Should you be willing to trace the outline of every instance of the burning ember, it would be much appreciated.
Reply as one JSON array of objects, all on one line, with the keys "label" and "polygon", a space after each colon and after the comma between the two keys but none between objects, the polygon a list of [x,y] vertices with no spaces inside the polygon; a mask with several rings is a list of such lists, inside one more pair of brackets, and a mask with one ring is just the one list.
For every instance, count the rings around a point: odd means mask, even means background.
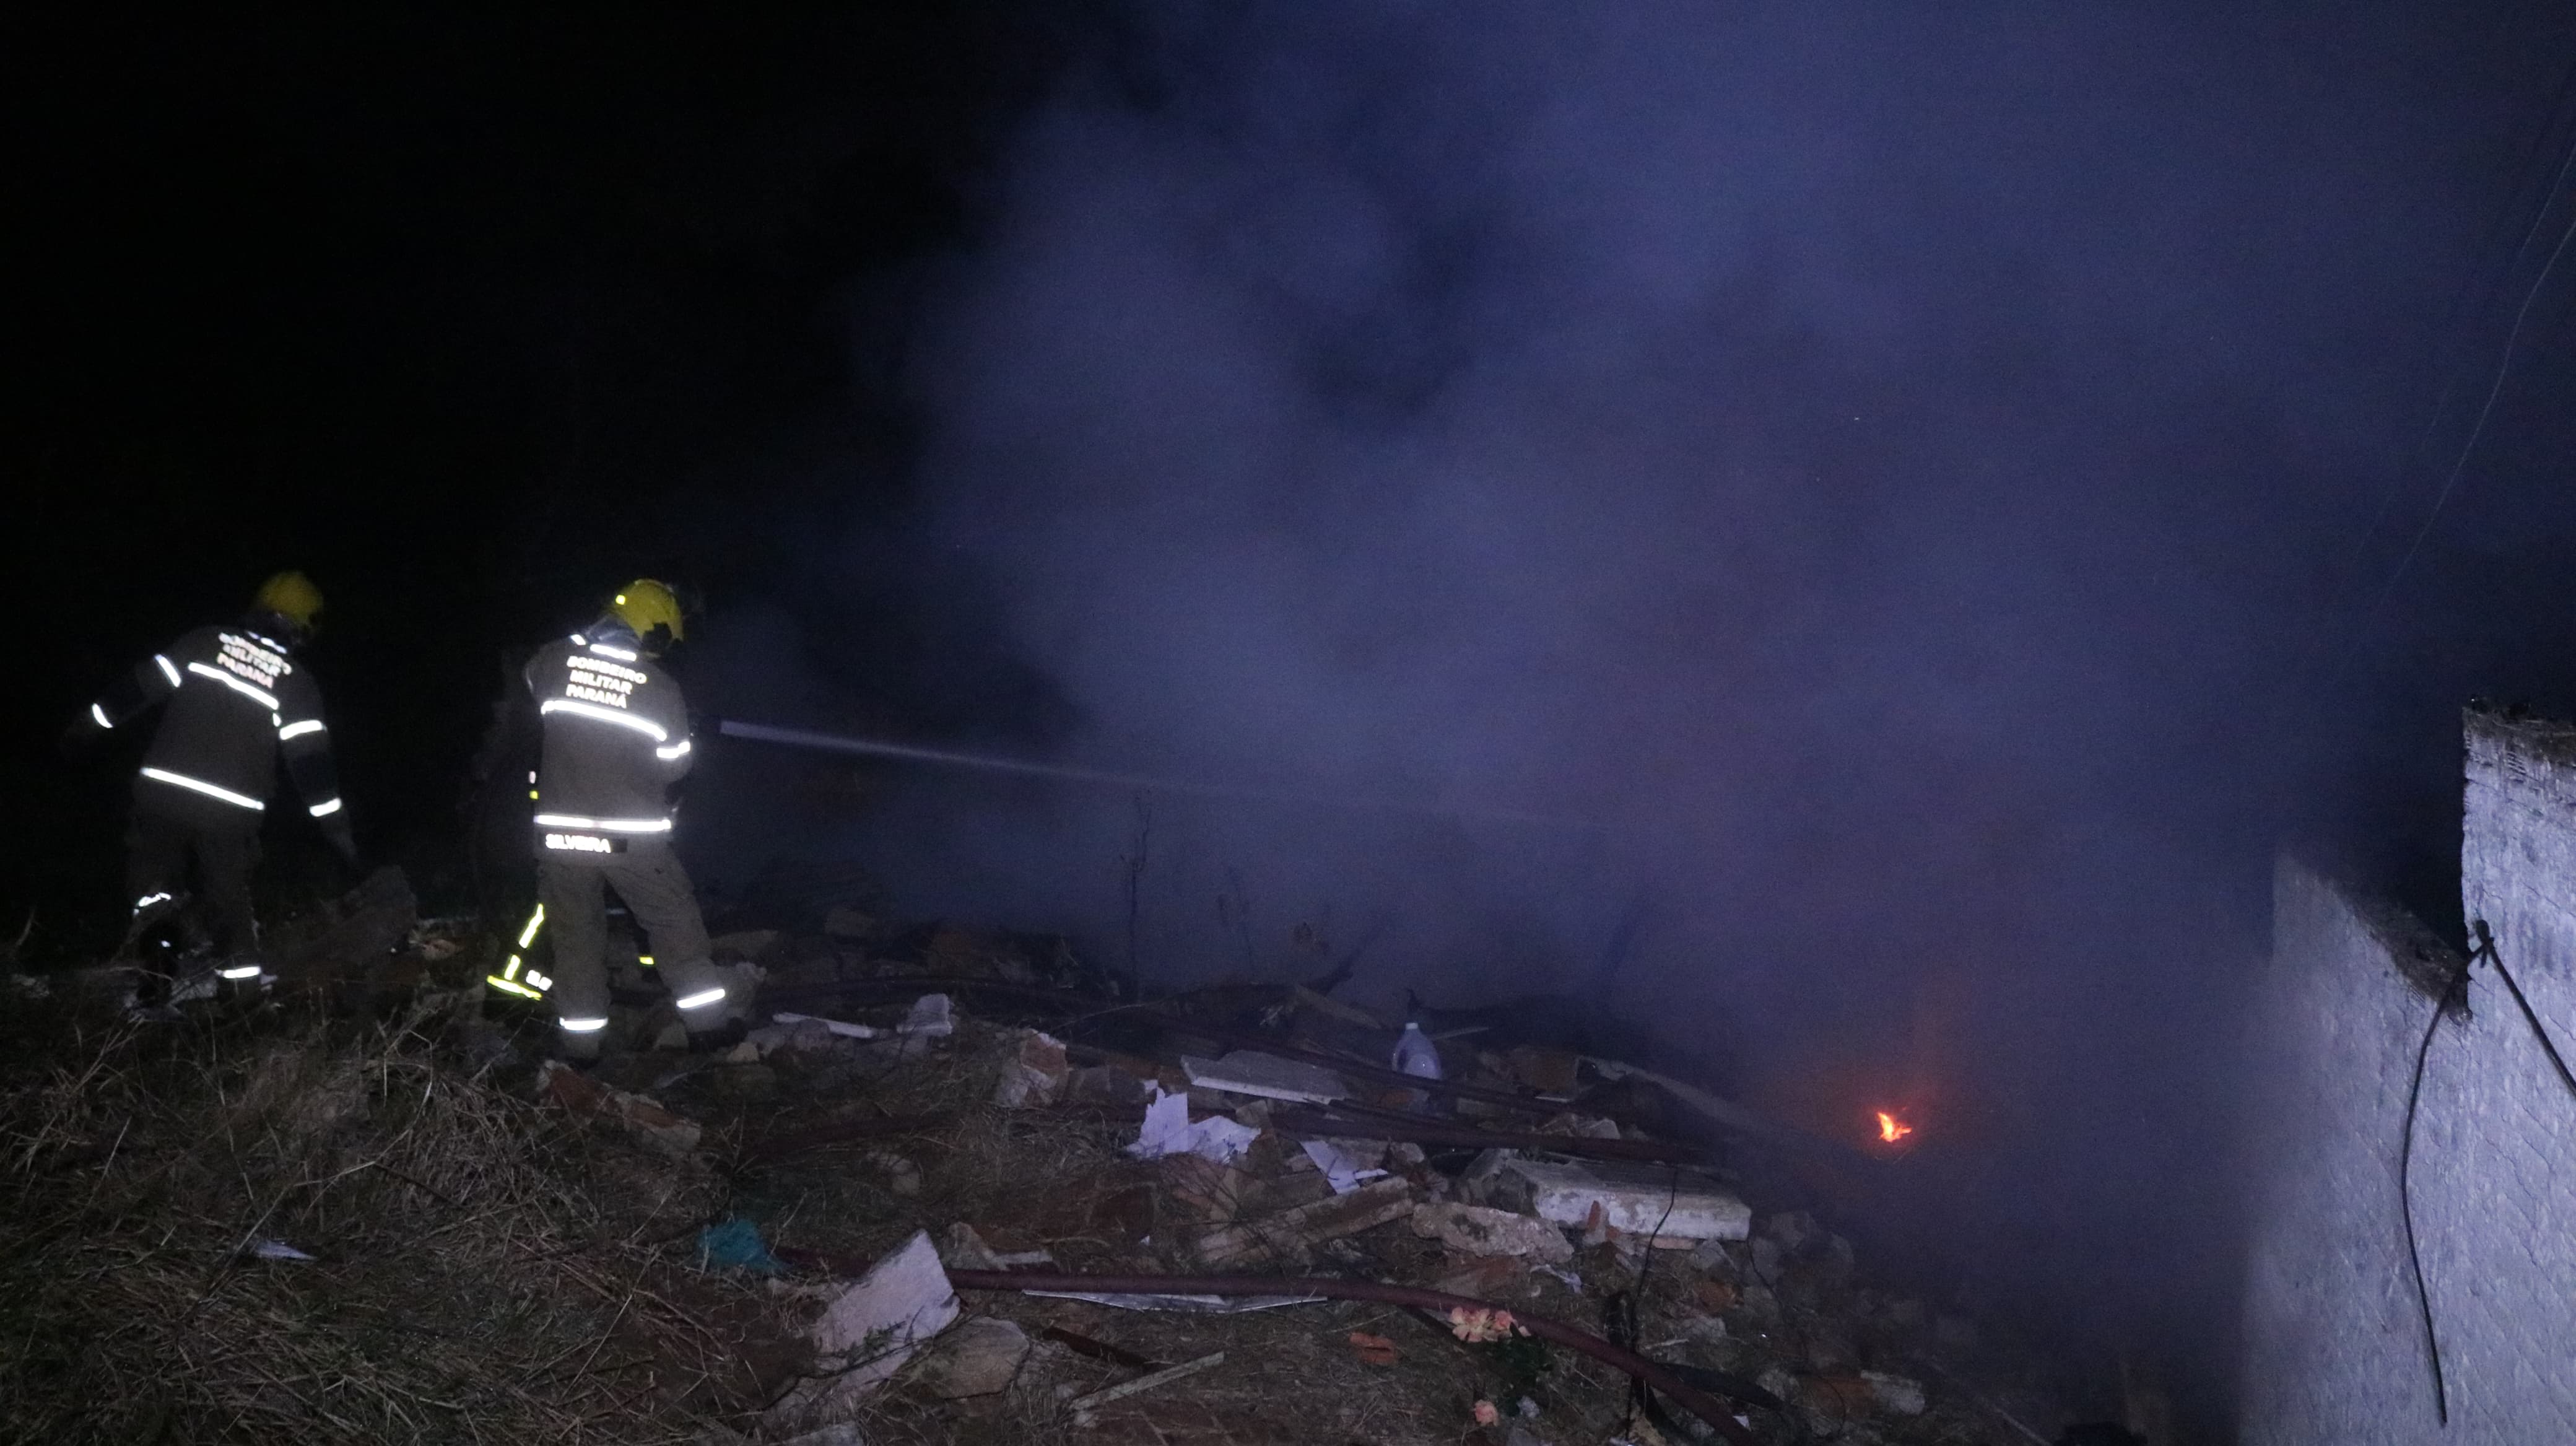
[{"label": "burning ember", "polygon": [[1875,1112],[1881,1141],[1892,1144],[1901,1141],[1915,1132],[1914,1128],[1889,1112],[1882,1110]]}]

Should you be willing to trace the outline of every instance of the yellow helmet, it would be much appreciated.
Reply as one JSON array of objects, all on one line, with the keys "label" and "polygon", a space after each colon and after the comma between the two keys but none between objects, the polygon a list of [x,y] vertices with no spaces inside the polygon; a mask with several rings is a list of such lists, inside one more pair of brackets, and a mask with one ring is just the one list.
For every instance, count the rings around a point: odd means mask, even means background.
[{"label": "yellow helmet", "polygon": [[639,639],[649,642],[656,627],[666,629],[669,642],[676,643],[683,639],[685,626],[681,604],[674,590],[665,583],[649,578],[640,578],[624,586],[611,600],[609,612],[634,631]]},{"label": "yellow helmet", "polygon": [[301,571],[288,570],[272,575],[257,590],[252,605],[254,610],[279,615],[304,631],[310,632],[324,606],[323,597],[316,585]]}]

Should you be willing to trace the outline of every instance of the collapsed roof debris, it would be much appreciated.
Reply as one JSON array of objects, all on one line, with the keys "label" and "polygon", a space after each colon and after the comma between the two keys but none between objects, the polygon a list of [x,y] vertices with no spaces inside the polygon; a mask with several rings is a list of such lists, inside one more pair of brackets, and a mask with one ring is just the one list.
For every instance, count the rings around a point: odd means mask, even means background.
[{"label": "collapsed roof debris", "polygon": [[0,1260],[0,1328],[33,1346],[0,1368],[0,1435],[33,1439],[544,1439],[635,1442],[1488,1443],[1730,1442],[2007,1443],[2071,1423],[2011,1356],[1958,1319],[1868,1284],[1851,1241],[1764,1193],[1747,1151],[1829,1149],[1668,1077],[1487,1032],[1444,1044],[1440,1079],[1387,1067],[1399,1032],[1350,1005],[1299,989],[1233,986],[1145,1002],[1050,940],[949,927],[893,930],[836,903],[830,929],[725,935],[718,953],[762,983],[764,1025],[719,1057],[656,1052],[669,1006],[630,986],[609,1032],[623,1045],[589,1072],[534,1057],[546,1031],[485,1014],[475,988],[499,944],[451,921],[413,926],[409,893],[380,880],[321,919],[285,1002],[157,1033],[102,1028],[115,981],[57,989],[18,1018],[0,1139],[17,1184],[22,1238]]}]

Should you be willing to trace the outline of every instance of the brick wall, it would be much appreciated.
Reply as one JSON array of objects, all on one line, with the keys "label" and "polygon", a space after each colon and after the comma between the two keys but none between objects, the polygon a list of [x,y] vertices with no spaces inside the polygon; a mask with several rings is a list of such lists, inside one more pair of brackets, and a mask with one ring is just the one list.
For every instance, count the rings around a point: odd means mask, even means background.
[{"label": "brick wall", "polygon": [[[2398,1211],[2397,1165],[2408,1076],[2443,973],[2457,957],[2412,919],[2284,858],[2275,875],[2275,947],[2253,1021],[2256,1058],[2270,1066],[2248,1132],[2253,1178],[2241,1435],[2248,1446],[2362,1446],[2417,1442],[2509,1446],[2576,1442],[2576,1107],[2492,969],[2473,970],[2466,1016],[2445,1021],[2432,1044],[2417,1122],[2414,1169],[2416,1222],[2449,1385],[2450,1428],[2438,1424]],[[2468,917],[2488,920],[2502,956],[2564,1049],[2576,1048],[2576,730],[2470,715],[2462,891]]]}]

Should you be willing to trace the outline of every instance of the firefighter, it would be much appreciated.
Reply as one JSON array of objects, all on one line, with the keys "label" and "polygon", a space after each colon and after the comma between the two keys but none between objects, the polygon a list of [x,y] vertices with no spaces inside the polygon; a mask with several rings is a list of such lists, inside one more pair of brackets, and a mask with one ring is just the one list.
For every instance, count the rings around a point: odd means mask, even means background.
[{"label": "firefighter", "polygon": [[554,937],[553,995],[562,1057],[577,1062],[597,1059],[609,1014],[604,888],[613,888],[643,929],[695,1049],[715,1048],[740,1040],[748,999],[732,975],[716,967],[691,882],[671,847],[674,823],[670,792],[692,767],[690,725],[684,697],[657,660],[685,634],[682,610],[672,589],[658,580],[638,579],[616,594],[597,623],[538,650],[522,675],[540,716],[543,743],[532,794],[540,912],[522,939],[531,942],[540,919]]},{"label": "firefighter", "polygon": [[80,745],[133,725],[146,711],[163,706],[132,788],[127,884],[133,919],[128,941],[179,909],[187,899],[191,866],[211,924],[219,978],[236,981],[261,979],[265,970],[249,888],[260,831],[276,781],[276,758],[283,752],[289,777],[326,841],[353,866],[358,854],[338,786],[319,688],[293,654],[314,632],[324,599],[305,574],[289,570],[267,579],[238,624],[196,629],[142,661],[76,724],[68,741]]}]

